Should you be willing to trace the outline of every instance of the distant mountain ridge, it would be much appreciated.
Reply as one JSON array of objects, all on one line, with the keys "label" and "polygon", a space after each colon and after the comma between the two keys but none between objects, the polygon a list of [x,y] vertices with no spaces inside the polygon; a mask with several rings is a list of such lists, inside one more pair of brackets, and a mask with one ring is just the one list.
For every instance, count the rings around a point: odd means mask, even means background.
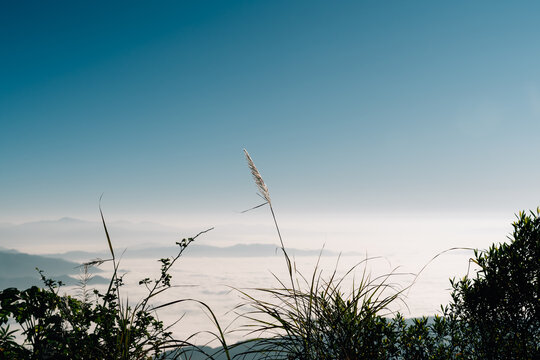
[{"label": "distant mountain ridge", "polygon": [[[27,253],[33,253],[42,255],[46,257],[55,257],[70,261],[86,261],[97,258],[105,259],[110,257],[107,243],[102,224],[97,221],[90,221],[67,217],[63,217],[55,220],[44,220],[28,222],[17,224],[3,224],[0,228],[0,243],[7,253],[7,248],[14,248]],[[126,248],[125,257],[136,258],[162,258],[176,254],[178,249],[173,242],[179,240],[178,233],[194,233],[198,231],[186,229],[182,230],[178,228],[151,222],[139,222],[114,221],[106,223],[115,248],[121,252]],[[265,257],[280,254],[281,250],[276,245],[256,243],[250,245],[250,239],[242,240],[225,235],[224,242],[228,244],[238,242],[239,244],[223,247],[199,244],[198,240],[188,247],[185,256],[196,257]],[[303,249],[287,248],[288,253],[292,256],[336,256],[340,253],[329,250]],[[357,253],[348,252],[341,255],[361,255]]]},{"label": "distant mountain ridge", "polygon": [[[279,255],[282,249],[276,245],[266,244],[238,244],[226,247],[221,247],[197,244],[191,244],[184,253],[184,256],[193,257],[265,257]],[[178,247],[172,246],[149,247],[134,249],[127,248],[123,256],[127,258],[146,258],[150,257],[155,258],[167,257],[173,255],[178,251]],[[97,252],[75,251],[71,251],[63,253],[46,254],[47,257],[55,257],[63,259],[71,259],[86,260],[98,258],[104,259],[110,257],[109,253],[105,251]],[[303,256],[338,256],[339,253],[328,250],[323,250],[297,249],[291,248],[286,250],[290,256],[302,257]],[[342,253],[343,256],[356,256],[361,254],[354,252]],[[125,249],[118,249],[123,251]]]},{"label": "distant mountain ridge", "polygon": [[[0,290],[9,287],[26,288],[32,286],[43,286],[40,276],[36,269],[43,270],[44,275],[48,278],[61,281],[67,285],[72,285],[77,283],[76,275],[79,273],[79,268],[81,264],[63,259],[21,253],[14,250],[5,249],[0,249]],[[108,280],[100,276],[94,276],[92,283],[103,283]],[[96,274],[103,271],[98,268],[92,267],[91,272]]]}]

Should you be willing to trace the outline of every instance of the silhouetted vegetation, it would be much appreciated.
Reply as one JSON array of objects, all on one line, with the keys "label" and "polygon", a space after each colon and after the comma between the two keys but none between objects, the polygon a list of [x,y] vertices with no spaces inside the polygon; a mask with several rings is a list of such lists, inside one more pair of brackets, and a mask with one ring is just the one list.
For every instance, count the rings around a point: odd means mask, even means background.
[{"label": "silhouetted vegetation", "polygon": [[[147,289],[147,296],[133,304],[120,297],[124,277],[117,272],[119,265],[102,215],[103,224],[112,259],[92,261],[85,266],[97,266],[107,261],[111,263],[114,270],[106,292],[90,291],[83,280],[79,296],[61,295],[59,291],[61,283],[41,275],[44,287],[31,287],[25,290],[10,288],[0,291],[0,359],[130,359],[169,358],[321,360],[339,359],[346,360],[360,359],[431,360],[462,359],[471,360],[540,359],[540,207],[535,213],[519,213],[510,242],[493,245],[487,250],[475,250],[473,260],[479,269],[472,275],[452,280],[452,301],[442,308],[442,313],[433,317],[408,320],[390,312],[389,305],[395,301],[402,301],[403,288],[396,287],[391,280],[398,275],[394,272],[373,277],[364,270],[360,278],[352,279],[352,286],[344,286],[348,278],[363,262],[352,268],[344,277],[338,278],[335,270],[325,279],[317,265],[308,277],[300,273],[289,256],[282,239],[267,187],[247,151],[246,157],[258,188],[265,203],[254,208],[269,204],[288,271],[287,279],[276,278],[280,286],[272,288],[261,287],[254,292],[239,290],[245,299],[247,310],[240,315],[252,337],[232,346],[227,344],[225,334],[210,307],[198,300],[180,299],[160,305],[152,305],[155,298],[171,287],[170,269],[197,236],[177,242],[178,250],[176,256],[161,259],[161,272],[157,279],[144,278],[138,283]],[[205,309],[216,327],[208,330],[220,343],[219,349],[190,345],[192,337],[177,340],[166,325],[157,318],[156,310],[186,301],[195,301]]]},{"label": "silhouetted vegetation", "polygon": [[[142,279],[138,284],[147,288],[147,295],[135,304],[120,296],[124,277],[117,272],[120,262],[116,259],[104,220],[104,227],[112,258],[107,260],[98,259],[85,264],[85,267],[99,266],[105,262],[112,262],[113,272],[106,293],[87,289],[84,276],[80,285],[80,293],[78,297],[60,294],[59,290],[63,283],[46,278],[40,270],[44,287],[33,286],[25,290],[10,288],[0,291],[0,359],[120,359],[177,358],[181,356],[183,346],[190,345],[187,339],[178,340],[171,336],[170,328],[157,318],[155,311],[158,307],[151,304],[151,300],[171,287],[171,277],[169,271],[187,247],[197,236],[177,242],[178,252],[174,257],[160,259],[161,269],[159,279]],[[170,303],[160,305],[159,309],[176,303],[190,300],[180,299]],[[21,329],[12,329],[7,322],[15,322]],[[22,340],[16,342],[16,334],[21,331]]]},{"label": "silhouetted vegetation", "polygon": [[447,316],[459,325],[460,339],[464,358],[481,359],[540,359],[540,215],[539,210],[528,214],[521,212],[518,216],[518,221],[513,223],[513,237],[509,243],[494,244],[486,251],[475,251],[474,261],[480,268],[475,277],[452,281],[453,290],[451,303],[446,310]]}]

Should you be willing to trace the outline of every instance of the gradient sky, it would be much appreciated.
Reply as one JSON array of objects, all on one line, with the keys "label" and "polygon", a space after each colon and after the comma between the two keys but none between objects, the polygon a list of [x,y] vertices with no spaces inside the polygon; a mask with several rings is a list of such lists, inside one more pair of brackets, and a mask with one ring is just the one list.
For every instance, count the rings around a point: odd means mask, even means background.
[{"label": "gradient sky", "polygon": [[195,217],[234,213],[260,203],[241,150],[247,147],[267,183],[280,214],[399,213],[503,213],[508,215],[540,205],[540,24],[540,3],[533,1],[508,2],[478,1],[226,1],[4,1],[0,3],[0,222],[13,222],[69,216],[96,220],[99,195],[104,192],[104,210],[115,218],[174,219],[175,214],[189,214]]}]

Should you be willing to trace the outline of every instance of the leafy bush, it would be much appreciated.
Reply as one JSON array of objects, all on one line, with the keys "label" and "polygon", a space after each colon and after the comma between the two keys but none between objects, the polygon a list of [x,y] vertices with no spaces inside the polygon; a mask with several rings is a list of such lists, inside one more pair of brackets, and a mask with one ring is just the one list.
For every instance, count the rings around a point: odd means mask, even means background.
[{"label": "leafy bush", "polygon": [[[116,259],[104,220],[103,222],[111,252],[114,271],[106,292],[93,291],[93,298],[83,286],[80,298],[59,294],[61,283],[46,278],[40,271],[45,288],[32,287],[23,291],[13,288],[8,288],[0,291],[0,359],[122,359],[177,358],[182,355],[182,346],[188,345],[188,341],[174,339],[169,330],[155,315],[156,309],[187,300],[181,299],[155,307],[150,304],[152,299],[170,288],[171,276],[169,270],[179,258],[187,247],[197,236],[177,242],[179,249],[175,257],[161,259],[161,276],[154,280],[147,278],[140,281],[139,286],[145,286],[148,291],[146,297],[134,305],[120,299],[123,276],[117,273],[119,263]],[[7,324],[12,319],[21,327],[23,340],[21,344],[16,341],[15,332]],[[104,260],[97,260],[84,265],[100,265]],[[174,351],[166,353],[169,348]]]},{"label": "leafy bush", "polygon": [[540,359],[540,209],[528,215],[520,211],[517,221],[513,223],[514,232],[510,242],[492,246],[486,251],[475,251],[474,261],[480,268],[475,278],[466,277],[458,281],[452,281],[453,290],[452,301],[447,310],[447,315],[460,324],[461,344],[465,358],[476,359]]}]

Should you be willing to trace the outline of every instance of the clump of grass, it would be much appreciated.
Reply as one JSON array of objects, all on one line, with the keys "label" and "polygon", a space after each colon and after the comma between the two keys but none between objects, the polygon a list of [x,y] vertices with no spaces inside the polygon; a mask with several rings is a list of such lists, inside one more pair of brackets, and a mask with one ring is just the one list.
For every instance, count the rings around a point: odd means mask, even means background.
[{"label": "clump of grass", "polygon": [[[249,168],[261,195],[266,202],[254,208],[268,204],[272,215],[288,270],[288,279],[283,280],[274,275],[279,285],[274,288],[255,288],[256,296],[247,291],[240,291],[251,309],[241,315],[248,321],[246,327],[255,338],[246,341],[242,344],[251,344],[249,350],[243,352],[240,356],[256,355],[265,359],[355,359],[364,358],[377,359],[382,357],[392,345],[388,341],[392,336],[392,325],[382,316],[390,314],[389,305],[395,301],[401,299],[403,291],[390,281],[393,276],[398,275],[395,269],[384,275],[373,277],[367,272],[367,264],[371,259],[367,258],[348,270],[344,276],[337,277],[337,264],[330,276],[325,279],[318,261],[310,277],[305,277],[296,267],[296,263],[291,261],[283,241],[273,208],[268,188],[248,152],[244,149]],[[344,291],[344,282],[349,279],[353,280],[349,291]],[[359,267],[364,267],[359,279],[354,278],[355,272]]]},{"label": "clump of grass", "polygon": [[[402,291],[388,281],[396,272],[373,278],[365,270],[370,259],[365,259],[347,272],[343,277],[337,277],[337,266],[326,280],[317,263],[310,277],[306,278],[296,269],[293,274],[294,289],[276,277],[279,284],[276,288],[258,288],[255,295],[245,291],[241,291],[251,309],[243,315],[249,322],[246,327],[256,338],[246,342],[253,345],[248,353],[257,352],[262,358],[277,359],[346,359],[373,358],[391,345],[384,340],[390,338],[391,326],[383,316],[390,314],[389,305],[398,299]],[[360,278],[355,280],[353,273],[358,267],[364,267]],[[346,291],[345,280],[352,280],[352,287]]]}]

